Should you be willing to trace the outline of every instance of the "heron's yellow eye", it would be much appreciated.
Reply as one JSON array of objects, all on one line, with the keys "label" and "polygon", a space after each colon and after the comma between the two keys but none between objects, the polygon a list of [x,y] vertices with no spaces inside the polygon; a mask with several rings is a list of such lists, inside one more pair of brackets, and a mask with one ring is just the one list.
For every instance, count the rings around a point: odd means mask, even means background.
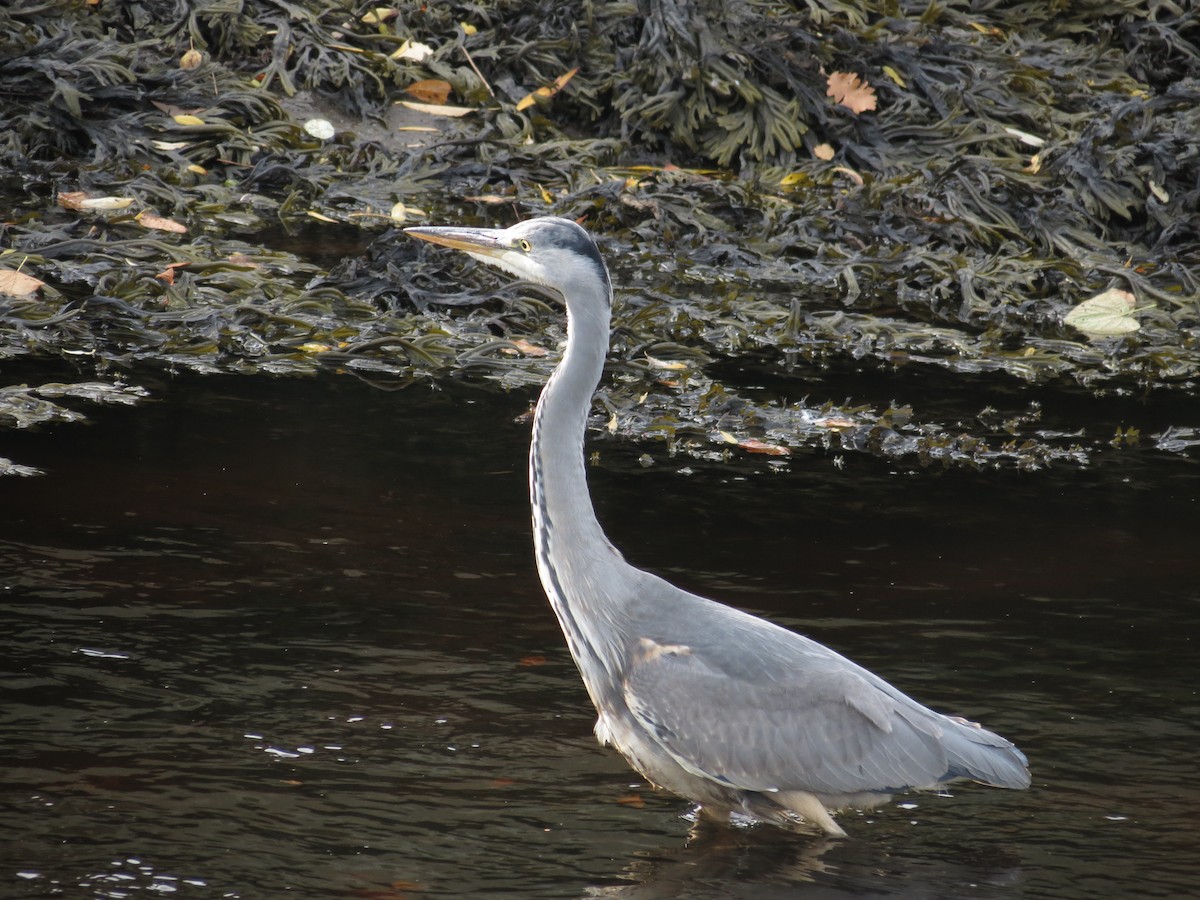
[{"label": "heron's yellow eye", "polygon": [[527,253],[531,252],[532,247],[529,241],[525,239],[519,239],[517,242],[517,246],[522,252]]}]

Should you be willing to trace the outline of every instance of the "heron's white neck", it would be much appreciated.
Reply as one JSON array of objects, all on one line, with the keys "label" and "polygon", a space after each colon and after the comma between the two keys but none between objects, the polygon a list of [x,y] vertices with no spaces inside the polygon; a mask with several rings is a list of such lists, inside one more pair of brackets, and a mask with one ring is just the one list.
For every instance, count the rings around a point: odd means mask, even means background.
[{"label": "heron's white neck", "polygon": [[601,686],[588,683],[588,667],[581,662],[589,658],[600,664],[600,670],[610,668],[618,649],[609,645],[614,629],[604,627],[610,616],[622,614],[626,598],[620,589],[628,566],[606,537],[593,511],[584,469],[584,436],[592,396],[602,374],[609,338],[608,297],[572,299],[568,312],[568,339],[566,353],[541,394],[535,414],[530,454],[530,480],[536,560],[541,580],[595,703]]}]

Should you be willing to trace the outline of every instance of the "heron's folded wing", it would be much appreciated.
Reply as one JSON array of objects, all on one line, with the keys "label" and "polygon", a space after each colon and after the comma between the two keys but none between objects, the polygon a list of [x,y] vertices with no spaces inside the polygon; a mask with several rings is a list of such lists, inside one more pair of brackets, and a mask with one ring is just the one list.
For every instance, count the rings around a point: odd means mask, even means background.
[{"label": "heron's folded wing", "polygon": [[806,658],[801,666],[753,680],[724,671],[716,661],[689,647],[656,644],[636,657],[624,681],[624,697],[634,716],[676,761],[693,773],[751,791],[800,790],[832,795],[932,786],[946,777],[950,767],[941,740],[941,717],[917,705],[888,695],[838,656]]}]

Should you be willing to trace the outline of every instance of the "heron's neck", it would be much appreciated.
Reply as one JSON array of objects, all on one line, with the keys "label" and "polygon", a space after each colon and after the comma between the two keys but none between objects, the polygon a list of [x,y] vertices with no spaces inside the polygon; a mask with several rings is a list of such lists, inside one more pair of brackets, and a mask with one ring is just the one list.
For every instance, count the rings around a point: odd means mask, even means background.
[{"label": "heron's neck", "polygon": [[[614,630],[604,627],[605,620],[621,613],[625,598],[620,590],[627,565],[602,532],[591,502],[584,469],[584,436],[592,396],[601,376],[609,338],[608,302],[581,303],[586,312],[569,314],[567,351],[543,391],[535,413],[530,455],[530,478],[536,560],[541,580],[587,683],[589,674],[582,661],[588,658],[606,668],[616,649],[606,645]],[[594,697],[596,685],[587,684]]]}]

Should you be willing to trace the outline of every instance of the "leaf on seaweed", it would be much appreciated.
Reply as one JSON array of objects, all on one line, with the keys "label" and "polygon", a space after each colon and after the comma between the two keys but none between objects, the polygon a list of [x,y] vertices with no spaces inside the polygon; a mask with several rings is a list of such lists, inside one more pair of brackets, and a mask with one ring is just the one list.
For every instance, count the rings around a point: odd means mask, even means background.
[{"label": "leaf on seaweed", "polygon": [[873,88],[853,73],[833,72],[827,77],[827,96],[832,97],[835,103],[848,109],[855,114],[877,109],[877,99]]},{"label": "leaf on seaweed", "polygon": [[44,285],[43,281],[18,271],[6,268],[0,268],[0,295],[4,295],[16,297],[27,297],[33,295]]},{"label": "leaf on seaweed", "polygon": [[516,110],[521,111],[533,105],[539,99],[549,100],[562,89],[575,75],[578,71],[578,66],[557,78],[552,85],[540,87],[523,97],[516,105]]},{"label": "leaf on seaweed", "polygon": [[165,231],[173,233],[184,233],[188,230],[186,226],[172,219],[144,211],[136,216],[135,220],[143,227],[152,230]]},{"label": "leaf on seaweed", "polygon": [[451,92],[452,88],[448,82],[440,79],[426,79],[412,83],[404,89],[405,93],[409,94],[420,102],[435,104],[445,104]]},{"label": "leaf on seaweed", "polygon": [[425,113],[429,115],[449,117],[461,117],[477,110],[473,108],[433,104],[402,100],[398,104],[414,111]]},{"label": "leaf on seaweed", "polygon": [[1136,298],[1132,293],[1115,287],[1082,302],[1065,316],[1064,322],[1091,336],[1112,336],[1130,333],[1139,330],[1140,326],[1131,314],[1136,311]]}]

